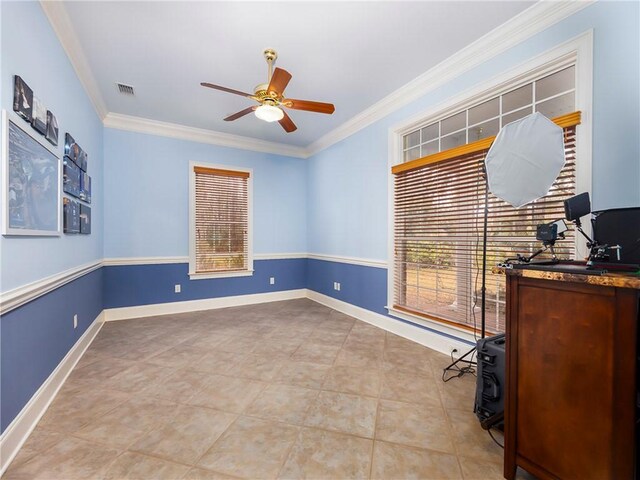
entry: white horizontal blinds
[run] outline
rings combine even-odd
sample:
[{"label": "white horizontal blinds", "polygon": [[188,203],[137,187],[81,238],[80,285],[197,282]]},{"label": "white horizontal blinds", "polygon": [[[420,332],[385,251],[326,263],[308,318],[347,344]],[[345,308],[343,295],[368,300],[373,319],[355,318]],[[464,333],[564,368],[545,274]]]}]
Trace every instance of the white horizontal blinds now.
[{"label": "white horizontal blinds", "polygon": [[[395,175],[394,307],[465,327],[480,328],[481,268],[485,181],[483,165],[488,148],[403,171]],[[536,225],[564,218],[563,200],[575,194],[575,126],[564,128],[566,164],[547,196],[519,209],[514,208],[490,194],[488,198],[487,289],[486,315],[487,329],[491,332],[503,332],[505,311],[505,276],[491,273],[492,267],[517,253],[530,255],[541,246],[535,239]],[[565,239],[556,243],[556,252],[561,258],[573,257],[575,243],[572,230]]]},{"label": "white horizontal blinds", "polygon": [[248,269],[248,187],[249,173],[227,170],[198,167],[194,167],[195,179],[195,197],[196,273],[239,271]]}]

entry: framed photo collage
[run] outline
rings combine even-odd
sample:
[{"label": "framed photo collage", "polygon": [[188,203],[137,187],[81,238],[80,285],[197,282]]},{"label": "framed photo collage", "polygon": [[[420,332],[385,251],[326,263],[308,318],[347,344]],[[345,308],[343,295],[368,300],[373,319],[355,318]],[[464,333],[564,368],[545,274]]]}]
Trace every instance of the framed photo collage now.
[{"label": "framed photo collage", "polygon": [[88,162],[88,155],[68,132],[65,135],[63,165],[63,191],[74,198],[64,197],[63,202],[64,233],[72,233],[91,234],[91,209],[87,204],[91,204],[91,177],[87,174]]},{"label": "framed photo collage", "polygon": [[[20,76],[14,75],[14,88],[13,117],[7,111],[2,111],[2,162],[4,185],[2,235],[58,236],[63,232],[69,234],[91,234],[91,178],[88,172],[88,155],[70,134],[66,133],[64,139],[64,150],[62,164],[55,148],[59,142],[59,129],[56,117],[34,93],[27,83]],[[32,128],[26,128],[17,118],[29,123]],[[61,186],[66,195],[62,197]]]}]

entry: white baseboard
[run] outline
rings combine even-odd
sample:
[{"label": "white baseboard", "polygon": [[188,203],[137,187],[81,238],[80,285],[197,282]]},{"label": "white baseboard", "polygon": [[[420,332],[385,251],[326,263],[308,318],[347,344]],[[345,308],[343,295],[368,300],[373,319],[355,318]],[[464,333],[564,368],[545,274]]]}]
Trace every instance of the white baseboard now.
[{"label": "white baseboard", "polygon": [[156,304],[128,307],[113,308],[104,310],[105,317],[105,321],[111,321],[190,312],[231,307],[302,298],[306,298],[306,289],[293,290],[234,296],[187,301]]},{"label": "white baseboard", "polygon": [[444,354],[449,355],[452,348],[456,348],[460,352],[465,352],[470,349],[470,345],[462,341],[441,335],[436,333],[371,311],[314,291],[307,290],[307,298],[382,329],[430,348]]},{"label": "white baseboard", "polygon": [[31,433],[55,397],[68,376],[102,327],[105,315],[101,312],[75,344],[59,364],[3,433],[0,437],[0,476],[2,475]]},{"label": "white baseboard", "polygon": [[455,348],[460,352],[465,352],[470,348],[469,344],[461,340],[452,338],[391,318],[308,289],[293,290],[207,299],[136,306],[107,309],[103,311],[105,321],[113,321],[191,312],[247,305],[301,298],[308,298],[319,303],[390,332],[408,339],[447,355]]}]

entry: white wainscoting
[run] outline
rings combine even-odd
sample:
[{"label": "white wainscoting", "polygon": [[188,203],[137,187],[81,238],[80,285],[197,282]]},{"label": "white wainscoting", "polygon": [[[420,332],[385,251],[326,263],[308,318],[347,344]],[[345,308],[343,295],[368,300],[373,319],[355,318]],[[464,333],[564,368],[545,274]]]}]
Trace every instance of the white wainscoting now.
[{"label": "white wainscoting", "polygon": [[[100,259],[90,263],[73,268],[0,294],[0,314],[5,314],[12,310],[54,290],[103,266],[153,265],[164,264],[189,263],[188,256],[157,256],[155,257],[124,257]],[[383,268],[387,268],[387,261],[383,260],[299,252],[293,253],[276,253],[254,254],[254,260],[304,259],[309,258],[326,261]]]},{"label": "white wainscoting", "polygon": [[33,300],[93,271],[96,270],[102,266],[102,261],[98,260],[93,262],[70,269],[34,282],[30,283],[4,293],[0,294],[0,314],[5,314],[12,310]]}]

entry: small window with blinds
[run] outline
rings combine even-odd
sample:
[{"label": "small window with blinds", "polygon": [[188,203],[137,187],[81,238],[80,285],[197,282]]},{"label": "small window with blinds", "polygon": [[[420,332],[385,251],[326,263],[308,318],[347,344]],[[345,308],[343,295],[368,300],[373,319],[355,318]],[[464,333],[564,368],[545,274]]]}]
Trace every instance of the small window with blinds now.
[{"label": "small window with blinds", "polygon": [[191,216],[190,249],[190,275],[198,278],[220,276],[247,275],[252,273],[250,209],[251,171],[197,165],[191,164]]},{"label": "small window with blinds", "polygon": [[[482,168],[493,137],[394,166],[392,170],[394,177],[394,278],[393,305],[396,310],[468,329],[480,329],[480,315],[483,227],[486,178]],[[566,162],[560,174],[546,196],[518,209],[489,194],[488,199],[486,322],[488,332],[499,333],[505,331],[505,276],[491,273],[492,267],[517,253],[530,255],[540,247],[536,237],[536,225],[564,218],[563,201],[576,194],[576,126],[580,120],[580,112],[553,119],[563,128]],[[571,229],[564,240],[556,242],[555,252],[562,258],[574,258],[575,238]]]}]

